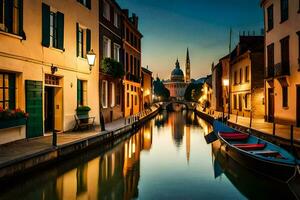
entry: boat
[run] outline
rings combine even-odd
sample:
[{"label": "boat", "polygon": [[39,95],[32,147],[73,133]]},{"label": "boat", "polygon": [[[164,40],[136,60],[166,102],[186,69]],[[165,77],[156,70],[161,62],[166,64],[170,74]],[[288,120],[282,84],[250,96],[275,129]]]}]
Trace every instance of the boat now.
[{"label": "boat", "polygon": [[277,180],[282,181],[287,183],[295,177],[298,173],[298,162],[296,158],[290,153],[284,149],[270,142],[264,140],[253,135],[236,130],[219,121],[215,120],[213,124],[214,133],[220,141],[222,146],[225,150],[226,154],[239,163],[244,166],[261,174]]}]

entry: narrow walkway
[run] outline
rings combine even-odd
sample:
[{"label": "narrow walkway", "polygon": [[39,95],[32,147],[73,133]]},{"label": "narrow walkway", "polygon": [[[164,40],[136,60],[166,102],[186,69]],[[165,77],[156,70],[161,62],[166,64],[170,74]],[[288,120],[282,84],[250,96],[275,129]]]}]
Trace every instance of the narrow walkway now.
[{"label": "narrow walkway", "polygon": [[[25,139],[5,144],[0,145],[0,168],[11,163],[25,158],[30,156],[30,157],[50,151],[56,148],[52,144],[52,135],[47,135],[49,136],[44,136],[36,138],[29,139]],[[121,118],[105,125],[107,130],[101,132],[100,127],[96,126],[94,130],[79,131],[75,132],[70,132],[62,133],[57,135],[57,146],[65,145],[79,141],[86,138],[93,137],[113,131],[121,128],[125,126],[125,118]]]},{"label": "narrow walkway", "polygon": [[[252,123],[251,128],[254,130],[261,132],[265,134],[272,135],[273,133],[273,123],[265,122],[265,120],[260,118],[261,119],[252,119]],[[286,139],[286,140],[290,140],[290,135],[291,127],[287,125],[285,125],[275,124],[275,136]],[[250,118],[248,117],[237,116],[232,114],[231,113],[229,122],[249,128],[250,128]],[[296,127],[294,127],[294,140],[298,142],[300,142],[300,128]],[[214,111],[214,114],[210,114],[213,112],[206,112],[206,114],[209,114],[215,118],[222,117],[222,112],[220,112]],[[227,116],[227,114],[224,115]]]}]

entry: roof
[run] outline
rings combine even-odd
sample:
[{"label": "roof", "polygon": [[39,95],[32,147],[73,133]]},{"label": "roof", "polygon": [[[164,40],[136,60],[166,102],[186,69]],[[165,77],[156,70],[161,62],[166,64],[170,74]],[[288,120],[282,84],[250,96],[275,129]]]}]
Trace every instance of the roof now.
[{"label": "roof", "polygon": [[152,71],[151,71],[148,69],[144,67],[142,67],[142,71],[144,71],[144,72],[152,75]]}]

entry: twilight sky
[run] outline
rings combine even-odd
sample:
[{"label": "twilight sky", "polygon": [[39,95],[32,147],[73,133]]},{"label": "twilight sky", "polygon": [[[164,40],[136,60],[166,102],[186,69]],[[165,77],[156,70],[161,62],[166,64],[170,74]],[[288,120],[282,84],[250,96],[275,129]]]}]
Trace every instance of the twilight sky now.
[{"label": "twilight sky", "polygon": [[191,64],[191,77],[196,79],[211,73],[211,64],[228,53],[229,39],[229,31],[231,26],[233,31],[233,38],[232,47],[235,46],[238,40],[239,32],[248,31],[260,33],[263,26],[263,12],[259,4],[260,0],[116,0],[122,8],[128,8],[130,12],[135,12],[139,17],[139,29],[144,36],[142,40],[142,66],[148,65],[155,78],[157,73],[162,79],[166,79],[170,78],[170,74],[175,65],[176,58],[179,58],[181,69],[185,71],[185,66],[186,48],[189,47]]}]

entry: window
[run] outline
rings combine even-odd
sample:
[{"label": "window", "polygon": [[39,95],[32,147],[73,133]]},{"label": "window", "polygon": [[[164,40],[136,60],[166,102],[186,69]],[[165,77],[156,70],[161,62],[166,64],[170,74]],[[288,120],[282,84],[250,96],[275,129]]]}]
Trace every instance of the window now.
[{"label": "window", "polygon": [[119,28],[119,16],[117,12],[114,12],[114,23],[115,27]]},{"label": "window", "polygon": [[234,83],[236,86],[237,82],[237,71],[234,71]]},{"label": "window", "polygon": [[282,106],[284,107],[288,107],[288,87],[287,86],[283,86],[282,89]]},{"label": "window", "polygon": [[129,56],[127,52],[126,55],[126,68],[125,72],[127,73],[129,70]]},{"label": "window", "polygon": [[107,108],[108,106],[108,84],[106,80],[102,80],[101,95],[102,99],[101,100],[102,106],[103,108]]},{"label": "window", "polygon": [[127,99],[126,97],[127,101],[127,106],[128,108],[130,104],[129,99],[130,101],[129,94],[127,91]]},{"label": "window", "polygon": [[78,47],[78,56],[83,58],[84,57],[83,46],[83,41],[84,33],[83,29],[79,27],[78,32],[78,39],[77,43]]},{"label": "window", "polygon": [[60,81],[60,77],[48,74],[46,74],[45,77],[45,84],[49,85],[53,85],[58,86],[60,85],[59,79]]},{"label": "window", "polygon": [[103,0],[103,15],[106,19],[110,21],[110,7],[107,1]]},{"label": "window", "polygon": [[273,43],[267,46],[267,64],[268,76],[272,76],[271,77],[275,74],[271,72],[275,71],[274,70],[274,43]]},{"label": "window", "polygon": [[245,82],[249,82],[249,66],[246,66],[245,71]]},{"label": "window", "polygon": [[91,9],[91,0],[77,0],[77,1],[86,7],[90,9]]},{"label": "window", "polygon": [[126,28],[126,41],[129,42],[129,30],[130,29]]},{"label": "window", "polygon": [[91,50],[91,33],[90,29],[85,28],[77,23],[77,57],[86,58],[87,53]]},{"label": "window", "polygon": [[111,105],[109,106],[114,107],[115,105],[115,84],[113,83],[111,83]]},{"label": "window", "polygon": [[103,37],[103,54],[104,58],[110,58],[111,56],[111,40],[105,37]]},{"label": "window", "polygon": [[87,81],[81,80],[77,80],[77,106],[83,106],[87,105]]},{"label": "window", "polygon": [[243,77],[242,68],[240,68],[240,75],[239,73],[240,77],[238,78],[240,78],[239,82],[241,85]]},{"label": "window", "polygon": [[134,56],[130,55],[130,72],[132,75],[133,71],[133,57]]},{"label": "window", "polygon": [[2,107],[4,109],[15,109],[15,92],[16,88],[15,87],[16,83],[15,78],[15,74],[1,73],[0,74],[0,107]]},{"label": "window", "polygon": [[288,7],[289,5],[288,0],[281,0],[281,22],[283,22],[287,20],[288,18],[288,14],[289,16],[288,11],[289,10]]},{"label": "window", "polygon": [[120,45],[116,44],[114,44],[114,59],[118,61],[120,61]]},{"label": "window", "polygon": [[120,105],[121,100],[120,89],[121,88],[119,82],[117,85],[116,91],[115,89],[116,93],[116,105]]},{"label": "window", "polygon": [[234,107],[234,109],[237,109],[237,95],[233,95]]},{"label": "window", "polygon": [[45,47],[50,47],[57,48],[63,50],[64,50],[64,14],[57,11],[49,8],[51,7],[43,3],[42,6],[42,45]]},{"label": "window", "polygon": [[245,97],[245,109],[250,109],[251,103],[251,94],[246,94]]},{"label": "window", "polygon": [[11,1],[4,0],[0,0],[0,30],[10,33],[20,35],[24,36],[23,35],[23,9],[23,1],[21,0],[9,0]]},{"label": "window", "polygon": [[289,37],[290,36],[286,37],[281,40],[280,39],[281,47],[281,60],[282,68],[283,72],[287,72],[287,70],[289,71],[290,64],[289,59]]},{"label": "window", "polygon": [[272,5],[268,7],[267,10],[267,18],[268,20],[267,25],[267,29],[268,31],[272,30],[274,26],[273,11],[273,5]]},{"label": "window", "polygon": [[138,103],[138,99],[136,94],[135,96],[135,105],[139,104]]}]

